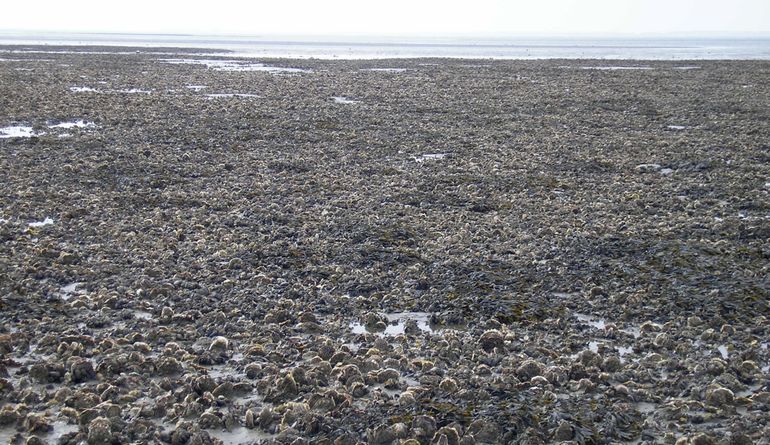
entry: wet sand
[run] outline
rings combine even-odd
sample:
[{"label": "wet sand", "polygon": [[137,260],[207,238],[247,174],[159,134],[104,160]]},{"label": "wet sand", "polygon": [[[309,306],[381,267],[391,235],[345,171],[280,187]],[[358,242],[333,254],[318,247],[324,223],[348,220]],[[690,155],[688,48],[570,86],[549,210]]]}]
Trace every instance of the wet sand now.
[{"label": "wet sand", "polygon": [[33,443],[372,443],[768,443],[770,419],[768,324],[770,209],[770,62],[531,61],[409,60],[349,61],[239,60],[232,57],[100,48],[92,54],[75,54],[44,46],[33,52],[12,52],[0,50],[0,442]]}]

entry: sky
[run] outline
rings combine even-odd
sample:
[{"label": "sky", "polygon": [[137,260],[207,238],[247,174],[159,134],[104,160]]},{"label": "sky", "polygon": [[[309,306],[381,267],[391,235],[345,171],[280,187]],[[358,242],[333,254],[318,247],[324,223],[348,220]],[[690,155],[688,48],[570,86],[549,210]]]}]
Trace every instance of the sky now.
[{"label": "sky", "polygon": [[623,35],[679,34],[770,34],[770,0],[449,0],[282,0],[264,1],[136,0],[119,2],[87,0],[72,2],[57,0],[8,0],[0,8],[0,31],[68,31],[83,32],[275,35],[538,35],[602,34]]}]

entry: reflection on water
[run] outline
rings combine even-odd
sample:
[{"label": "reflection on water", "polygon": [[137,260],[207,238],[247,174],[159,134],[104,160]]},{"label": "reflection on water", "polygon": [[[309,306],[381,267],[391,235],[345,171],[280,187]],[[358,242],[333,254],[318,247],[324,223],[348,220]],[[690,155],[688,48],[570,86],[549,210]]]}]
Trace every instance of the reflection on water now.
[{"label": "reflection on water", "polygon": [[90,87],[80,86],[72,86],[74,87],[70,87],[70,91],[79,93],[84,92],[99,92],[98,90]]},{"label": "reflection on water", "polygon": [[[321,37],[301,36],[234,36],[123,34],[101,34],[8,32],[0,35],[0,44],[35,45],[68,45],[67,51],[26,49],[1,51],[11,56],[18,53],[130,54],[135,51],[95,51],[91,47],[78,51],[77,46],[100,45],[148,47],[140,52],[172,55],[172,49],[158,51],[157,47],[178,48],[200,48],[212,50],[210,54],[223,50],[233,51],[237,56],[339,59],[385,59],[435,57],[477,59],[596,59],[619,60],[770,60],[770,38],[682,38],[674,37],[652,38],[594,38],[578,36],[552,37],[511,37],[467,36],[461,37],[419,36],[325,36]],[[697,69],[685,65],[677,69]]]},{"label": "reflection on water", "polygon": [[[12,126],[4,127],[0,128],[0,139],[7,138],[27,138],[35,136],[42,136],[47,133],[40,131],[34,131],[33,127],[28,125],[14,125]],[[54,130],[66,130],[76,128],[92,128],[97,126],[93,122],[89,122],[82,120],[65,121],[54,124],[48,124],[47,127]],[[72,135],[65,133],[59,135],[59,137],[67,137]]]},{"label": "reflection on water", "polygon": [[335,103],[344,104],[356,104],[361,103],[361,101],[349,99],[349,98],[342,96],[335,96],[331,98]]},{"label": "reflection on water", "polygon": [[256,442],[275,438],[277,435],[266,433],[258,429],[246,429],[248,428],[238,426],[231,429],[231,431],[223,430],[206,430],[209,434],[211,436],[223,442],[224,445],[234,445],[251,444]]},{"label": "reflection on water", "polygon": [[235,97],[244,98],[255,98],[260,97],[256,94],[244,93],[213,93],[204,95],[209,98],[231,98]]},{"label": "reflection on water", "polygon": [[151,92],[152,91],[135,88],[128,88],[130,89],[126,89],[114,90],[113,92],[117,93],[128,94],[151,94]]},{"label": "reflection on water", "polygon": [[429,321],[430,317],[430,313],[420,312],[402,312],[400,313],[389,313],[381,314],[387,319],[388,324],[384,331],[374,332],[362,323],[354,322],[350,324],[351,329],[354,334],[363,334],[369,332],[377,333],[378,335],[389,336],[394,336],[406,333],[408,324],[413,329],[425,332],[435,332]]},{"label": "reflection on water", "polygon": [[655,68],[647,66],[582,66],[581,69],[588,70],[612,71],[633,70],[651,70]]},{"label": "reflection on water", "polygon": [[368,69],[361,70],[363,71],[384,72],[395,73],[399,73],[407,71],[407,69],[405,68],[372,68]]},{"label": "reflection on water", "polygon": [[5,138],[9,138],[30,137],[38,135],[33,132],[33,128],[30,126],[25,126],[11,126],[0,128],[0,139]]},{"label": "reflection on water", "polygon": [[290,67],[279,67],[266,65],[261,63],[238,60],[199,59],[159,59],[163,62],[173,64],[197,64],[204,65],[208,68],[218,71],[262,71],[277,74],[289,74],[308,73],[312,71],[303,69]]},{"label": "reflection on water", "polygon": [[606,326],[606,321],[603,319],[599,319],[589,315],[580,313],[574,313],[575,317],[580,321],[585,323],[597,329],[603,330]]},{"label": "reflection on water", "polygon": [[717,349],[723,359],[727,360],[729,357],[729,353],[727,347],[724,345],[719,345]]},{"label": "reflection on water", "polygon": [[50,217],[46,217],[43,221],[37,221],[29,223],[28,226],[31,227],[36,228],[44,226],[53,224],[55,222]]},{"label": "reflection on water", "polygon": [[97,126],[92,122],[88,122],[83,120],[74,120],[72,121],[67,121],[56,124],[49,125],[49,128],[56,129],[88,128]]},{"label": "reflection on water", "polygon": [[427,161],[441,160],[447,157],[448,153],[428,153],[414,158],[415,162],[421,163]]},{"label": "reflection on water", "polygon": [[[34,434],[45,441],[42,443],[58,443],[60,439],[67,434],[77,432],[79,429],[77,425],[67,423],[66,421],[61,420],[57,420],[50,423],[52,429],[47,432]],[[13,427],[4,426],[0,428],[0,444],[23,443],[21,442],[16,442],[14,439],[21,436]],[[33,443],[28,441],[27,443]]]}]

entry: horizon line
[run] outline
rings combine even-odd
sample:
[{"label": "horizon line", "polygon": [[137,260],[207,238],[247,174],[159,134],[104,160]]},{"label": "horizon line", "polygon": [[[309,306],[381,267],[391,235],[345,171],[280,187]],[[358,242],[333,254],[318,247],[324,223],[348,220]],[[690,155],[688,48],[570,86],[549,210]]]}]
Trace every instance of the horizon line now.
[{"label": "horizon line", "polygon": [[114,36],[140,36],[185,37],[253,38],[269,39],[276,38],[418,38],[426,39],[457,38],[480,38],[497,39],[520,38],[627,38],[631,39],[668,38],[697,38],[701,39],[738,38],[770,39],[770,32],[714,31],[705,31],[683,32],[676,31],[666,32],[630,32],[625,33],[611,32],[590,32],[586,31],[572,32],[528,32],[524,33],[506,32],[468,32],[418,33],[375,33],[351,32],[329,33],[296,33],[276,32],[254,33],[189,32],[113,31],[82,30],[32,29],[0,29],[0,36],[6,34],[17,34],[21,36],[36,37],[35,34],[91,35]]}]

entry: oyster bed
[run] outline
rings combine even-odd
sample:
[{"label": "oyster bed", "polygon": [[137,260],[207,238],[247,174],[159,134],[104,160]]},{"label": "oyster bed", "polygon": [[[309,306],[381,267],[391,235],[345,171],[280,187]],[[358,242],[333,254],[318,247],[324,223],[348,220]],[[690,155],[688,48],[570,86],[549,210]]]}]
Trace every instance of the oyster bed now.
[{"label": "oyster bed", "polygon": [[770,417],[768,293],[770,289],[770,125],[769,62],[680,62],[397,60],[365,61],[238,60],[230,56],[131,52],[21,51],[0,51],[0,367],[0,441],[15,443],[323,443],[346,444],[603,443],[768,444]]}]

